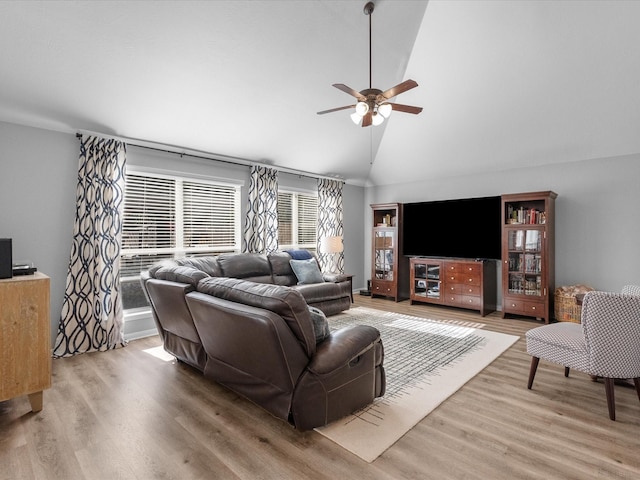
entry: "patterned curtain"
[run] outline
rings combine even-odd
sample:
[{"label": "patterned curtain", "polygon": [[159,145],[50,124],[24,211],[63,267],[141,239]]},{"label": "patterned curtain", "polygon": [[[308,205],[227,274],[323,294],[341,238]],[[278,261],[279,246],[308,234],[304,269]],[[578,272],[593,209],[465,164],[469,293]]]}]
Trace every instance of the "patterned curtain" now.
[{"label": "patterned curtain", "polygon": [[243,243],[243,251],[253,253],[270,253],[278,250],[278,218],[277,209],[278,187],[277,170],[259,166],[251,166],[251,178],[248,195],[248,204]]},{"label": "patterned curtain", "polygon": [[76,198],[76,216],[61,317],[53,353],[54,357],[65,357],[87,352],[108,350],[126,345],[123,334],[123,313],[119,287],[120,256],[122,224],[122,215],[126,157],[126,146],[123,142],[84,135],[81,140]]},{"label": "patterned curtain", "polygon": [[318,213],[317,232],[318,258],[322,271],[329,272],[344,273],[344,252],[326,254],[320,253],[320,244],[323,238],[336,236],[343,237],[343,198],[342,194],[343,186],[343,182],[329,179],[324,179],[320,178],[318,181]]}]

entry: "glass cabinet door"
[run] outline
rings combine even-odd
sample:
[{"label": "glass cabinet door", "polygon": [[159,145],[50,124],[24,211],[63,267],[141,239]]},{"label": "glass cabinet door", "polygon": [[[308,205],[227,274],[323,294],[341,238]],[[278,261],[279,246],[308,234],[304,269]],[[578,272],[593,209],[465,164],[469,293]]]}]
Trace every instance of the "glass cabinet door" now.
[{"label": "glass cabinet door", "polygon": [[374,262],[375,278],[378,280],[382,280],[393,281],[394,263],[394,231],[379,230],[374,233],[375,250],[374,248]]},{"label": "glass cabinet door", "polygon": [[542,296],[542,231],[531,229],[519,229],[508,231],[508,293],[532,296]]},{"label": "glass cabinet door", "polygon": [[428,263],[416,262],[413,266],[414,271],[413,272],[414,283],[413,287],[414,295],[418,297],[422,297],[434,299],[441,299],[441,282],[440,278],[441,268],[439,263]]}]

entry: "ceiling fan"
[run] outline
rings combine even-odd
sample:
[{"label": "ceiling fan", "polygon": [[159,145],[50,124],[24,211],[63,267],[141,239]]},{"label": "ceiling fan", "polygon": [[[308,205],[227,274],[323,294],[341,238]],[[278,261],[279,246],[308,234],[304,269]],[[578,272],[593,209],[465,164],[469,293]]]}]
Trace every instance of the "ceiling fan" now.
[{"label": "ceiling fan", "polygon": [[368,2],[364,8],[364,14],[369,16],[369,88],[358,92],[351,88],[343,84],[333,84],[332,86],[356,98],[359,101],[354,105],[348,105],[318,112],[319,115],[352,108],[355,108],[355,112],[350,116],[356,125],[361,123],[362,127],[375,126],[382,124],[385,118],[389,117],[392,110],[408,113],[418,114],[422,111],[422,107],[418,107],[389,102],[390,99],[419,85],[413,80],[407,80],[387,90],[383,91],[378,89],[372,88],[371,45],[371,19],[374,8],[374,2]]}]

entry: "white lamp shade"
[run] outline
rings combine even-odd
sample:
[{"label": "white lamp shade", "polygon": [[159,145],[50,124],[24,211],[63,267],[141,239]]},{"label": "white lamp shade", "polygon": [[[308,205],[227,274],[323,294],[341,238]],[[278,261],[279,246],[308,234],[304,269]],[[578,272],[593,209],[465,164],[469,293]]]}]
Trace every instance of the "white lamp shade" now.
[{"label": "white lamp shade", "polygon": [[387,103],[382,103],[384,104],[379,105],[377,109],[378,113],[382,115],[383,117],[388,118],[392,112],[392,108],[391,104]]},{"label": "white lamp shade", "polygon": [[356,104],[355,109],[356,113],[360,115],[361,117],[365,115],[369,111],[369,107],[367,103],[365,102],[360,101]]},{"label": "white lamp shade", "polygon": [[379,112],[375,114],[374,113],[372,120],[372,124],[375,126],[377,126],[383,123],[384,119],[384,118]]},{"label": "white lamp shade", "polygon": [[338,253],[343,252],[344,248],[343,243],[343,238],[340,236],[333,236],[329,237],[325,237],[321,239],[320,246],[320,253]]},{"label": "white lamp shade", "polygon": [[352,120],[356,125],[360,124],[361,121],[363,117],[361,116],[356,112],[357,113],[352,113],[350,116]]}]

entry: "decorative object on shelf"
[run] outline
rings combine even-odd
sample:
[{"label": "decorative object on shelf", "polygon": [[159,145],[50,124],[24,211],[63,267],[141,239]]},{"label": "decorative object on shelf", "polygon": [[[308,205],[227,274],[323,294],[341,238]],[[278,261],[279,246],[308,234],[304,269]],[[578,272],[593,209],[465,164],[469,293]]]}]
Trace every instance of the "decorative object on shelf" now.
[{"label": "decorative object on shelf", "polygon": [[407,80],[383,92],[378,89],[372,88],[372,60],[371,35],[372,14],[374,10],[374,2],[368,2],[364,8],[364,13],[369,16],[369,88],[358,92],[351,88],[343,84],[333,84],[334,87],[356,98],[359,101],[354,105],[350,105],[317,112],[320,115],[337,111],[354,108],[356,110],[351,115],[352,121],[356,124],[365,127],[372,125],[376,126],[382,124],[386,118],[388,118],[392,110],[414,114],[418,114],[422,111],[421,107],[411,106],[388,102],[390,99],[419,85],[413,80]]}]

